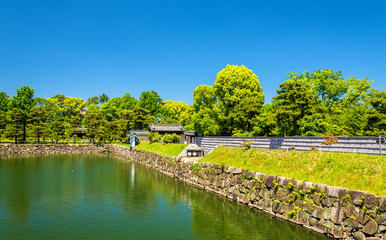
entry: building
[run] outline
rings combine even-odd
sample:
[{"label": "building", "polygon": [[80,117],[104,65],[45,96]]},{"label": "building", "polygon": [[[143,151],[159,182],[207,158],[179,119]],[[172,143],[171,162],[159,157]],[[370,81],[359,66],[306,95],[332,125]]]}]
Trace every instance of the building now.
[{"label": "building", "polygon": [[183,144],[187,144],[194,143],[195,141],[196,133],[193,131],[185,131],[184,127],[180,124],[150,124],[148,130],[132,130],[130,131],[130,135],[135,134],[142,140],[149,141],[147,137],[150,132],[157,132],[162,135],[165,134],[171,134],[175,133],[181,137],[181,143]]}]

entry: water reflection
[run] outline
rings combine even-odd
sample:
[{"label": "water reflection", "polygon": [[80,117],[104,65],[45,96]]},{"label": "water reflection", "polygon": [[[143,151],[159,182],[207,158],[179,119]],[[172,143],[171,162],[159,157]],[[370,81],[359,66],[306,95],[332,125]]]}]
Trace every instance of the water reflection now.
[{"label": "water reflection", "polygon": [[179,181],[160,174],[151,169],[123,159],[113,158],[107,155],[59,155],[55,156],[12,157],[0,159],[0,235],[7,239],[40,239],[45,238],[68,239],[90,238],[103,239],[324,239],[324,237],[309,232],[292,224],[283,222],[242,205],[237,204]]}]

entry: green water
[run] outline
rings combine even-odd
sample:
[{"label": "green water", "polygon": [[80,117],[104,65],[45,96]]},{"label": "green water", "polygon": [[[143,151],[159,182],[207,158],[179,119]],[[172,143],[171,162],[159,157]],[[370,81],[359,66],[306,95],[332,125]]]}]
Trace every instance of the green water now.
[{"label": "green water", "polygon": [[72,155],[48,156],[4,157],[0,160],[0,239],[166,239],[313,239],[328,239],[296,225],[276,219],[258,211],[196,188],[190,185],[168,177],[136,163],[106,155]]}]

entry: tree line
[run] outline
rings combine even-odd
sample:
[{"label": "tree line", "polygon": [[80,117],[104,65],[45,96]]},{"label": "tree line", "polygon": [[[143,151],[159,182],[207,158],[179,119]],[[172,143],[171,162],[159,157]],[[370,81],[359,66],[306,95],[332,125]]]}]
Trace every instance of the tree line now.
[{"label": "tree line", "polygon": [[[97,140],[101,142],[125,141],[130,130],[146,130],[151,123],[183,124],[185,129],[196,131],[198,135],[269,136],[320,136],[326,133],[342,136],[386,135],[386,91],[371,88],[372,81],[367,78],[359,79],[355,77],[343,78],[341,72],[327,69],[310,72],[306,71],[301,74],[293,72],[287,74],[287,78],[279,87],[270,103],[265,103],[265,97],[258,78],[252,71],[244,66],[227,65],[217,76],[213,86],[200,85],[193,92],[193,106],[180,101],[164,100],[156,91],[144,91],[138,99],[127,93],[123,96],[110,99],[106,94],[91,97],[86,100],[59,94],[47,99],[34,96],[34,89],[28,86],[24,86],[16,90],[16,95],[11,98],[4,92],[0,92],[0,137],[12,139],[16,142],[24,142],[29,138],[35,138],[37,142],[49,140],[55,142],[65,139],[76,142],[78,133],[82,128],[89,141]],[[87,108],[86,113],[82,115],[83,108]]]}]

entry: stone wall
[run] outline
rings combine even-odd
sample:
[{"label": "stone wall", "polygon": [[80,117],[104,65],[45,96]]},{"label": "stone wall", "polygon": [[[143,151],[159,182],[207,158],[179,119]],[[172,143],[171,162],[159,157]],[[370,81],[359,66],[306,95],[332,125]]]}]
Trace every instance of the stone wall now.
[{"label": "stone wall", "polygon": [[108,150],[113,153],[128,158],[155,169],[165,174],[190,183],[196,186],[248,205],[313,230],[336,238],[351,239],[386,239],[386,196],[378,196],[360,191],[352,191],[342,188],[307,182],[302,182],[291,179],[249,171],[242,169],[201,162],[181,160],[182,159],[141,150],[130,151],[127,147],[111,145]]},{"label": "stone wall", "polygon": [[101,145],[70,145],[62,144],[49,145],[41,144],[37,145],[27,144],[0,144],[0,154],[59,154],[82,153],[106,152],[109,146]]}]

